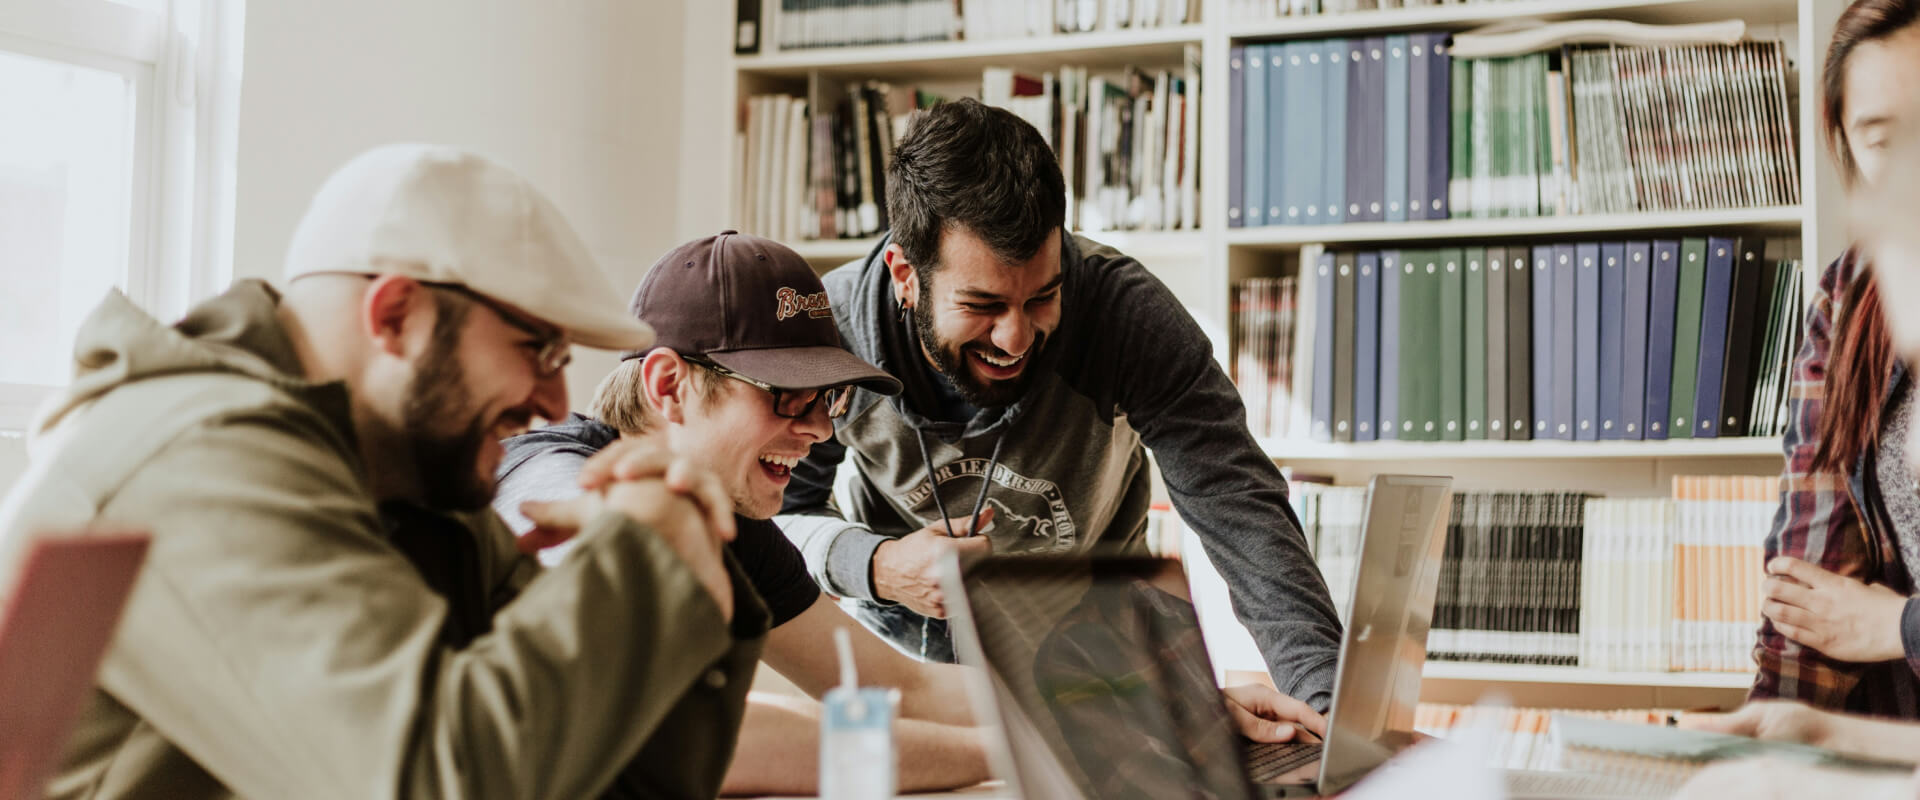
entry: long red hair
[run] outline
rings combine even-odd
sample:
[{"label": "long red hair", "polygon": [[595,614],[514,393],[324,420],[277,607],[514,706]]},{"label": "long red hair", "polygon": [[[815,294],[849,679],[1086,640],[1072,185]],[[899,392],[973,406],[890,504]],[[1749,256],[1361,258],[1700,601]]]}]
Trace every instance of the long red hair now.
[{"label": "long red hair", "polygon": [[[1824,378],[1824,402],[1817,428],[1818,444],[1812,465],[1815,470],[1849,471],[1862,453],[1876,444],[1883,421],[1881,403],[1894,367],[1894,354],[1877,284],[1868,265],[1862,265],[1838,299],[1833,338]],[[1853,160],[1845,129],[1845,81],[1850,57],[1858,45],[1883,39],[1913,24],[1920,6],[1916,0],[1855,0],[1840,14],[1823,67],[1821,113],[1825,143],[1849,187],[1860,180],[1858,164]]]}]

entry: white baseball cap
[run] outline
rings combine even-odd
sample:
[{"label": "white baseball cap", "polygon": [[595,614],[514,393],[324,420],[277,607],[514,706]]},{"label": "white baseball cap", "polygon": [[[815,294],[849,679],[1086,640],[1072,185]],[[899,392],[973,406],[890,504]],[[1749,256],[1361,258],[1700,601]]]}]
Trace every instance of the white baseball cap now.
[{"label": "white baseball cap", "polygon": [[397,274],[427,283],[455,284],[523,310],[566,331],[575,343],[603,349],[628,350],[650,347],[654,337],[650,328],[627,313],[622,296],[554,205],[527,180],[506,167],[480,155],[450,147],[422,144],[390,144],[365,152],[338,169],[320,188],[294,232],[285,263],[287,281],[318,273]]}]

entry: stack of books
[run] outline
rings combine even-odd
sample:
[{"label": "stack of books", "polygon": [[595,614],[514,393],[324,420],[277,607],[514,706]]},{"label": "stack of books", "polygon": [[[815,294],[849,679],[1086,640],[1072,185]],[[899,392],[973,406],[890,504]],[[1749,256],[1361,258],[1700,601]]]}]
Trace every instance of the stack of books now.
[{"label": "stack of books", "polygon": [[[891,44],[959,39],[983,41],[1098,31],[1153,28],[1199,23],[1201,4],[1195,0],[1088,0],[1081,2],[1010,0],[968,0],[962,4],[947,0],[780,0],[776,25],[779,45],[782,50]],[[748,4],[742,4],[742,13],[751,14]]]},{"label": "stack of books", "polygon": [[1583,593],[1581,662],[1585,666],[1618,670],[1734,671],[1749,669],[1760,613],[1765,538],[1778,505],[1778,480],[1770,477],[1736,476],[1676,476],[1671,498],[1592,500],[1587,505],[1588,527],[1585,554],[1587,582]]},{"label": "stack of books", "polygon": [[1579,664],[1582,556],[1585,495],[1574,493],[1475,493],[1455,493],[1437,591],[1433,621],[1428,640],[1428,659],[1438,661],[1468,661],[1571,666]]},{"label": "stack of books", "polygon": [[[1248,285],[1237,289],[1235,306],[1255,319],[1236,321],[1235,374],[1258,381],[1241,389],[1263,430],[1332,441],[1440,441],[1542,439],[1593,441],[1777,435],[1783,424],[1790,362],[1799,342],[1803,308],[1797,240],[1728,235],[1662,240],[1513,243],[1433,249],[1309,252],[1296,288],[1293,314],[1270,316]],[[1282,373],[1293,381],[1284,393],[1270,385]],[[1271,407],[1280,393],[1293,407],[1284,414]]]},{"label": "stack of books", "polygon": [[1233,376],[1247,407],[1249,429],[1257,437],[1285,437],[1290,434],[1293,377],[1289,373],[1294,332],[1294,316],[1298,302],[1296,277],[1248,279],[1235,286],[1232,301],[1231,316],[1233,323],[1231,348]]},{"label": "stack of books", "polygon": [[[1751,476],[1679,476],[1666,498],[1599,498],[1576,492],[1456,492],[1452,500],[1427,649],[1429,660],[1572,666],[1619,672],[1746,671],[1759,622],[1764,543],[1778,500],[1777,479]],[[1291,500],[1344,623],[1350,610],[1366,501],[1366,488],[1297,480],[1289,484]]]},{"label": "stack of books", "polygon": [[1783,45],[1779,41],[1678,47],[1574,47],[1510,58],[1457,60],[1448,51],[1448,33],[1430,32],[1379,37],[1240,44],[1229,55],[1228,225],[1234,227],[1326,224],[1778,206],[1799,203],[1799,175]]},{"label": "stack of books", "polygon": [[1549,733],[1556,714],[1648,725],[1662,725],[1679,712],[1659,709],[1583,710],[1466,706],[1421,702],[1416,709],[1414,725],[1415,731],[1444,739],[1457,732],[1488,723],[1488,715],[1499,734],[1490,757],[1490,766],[1516,770],[1553,770],[1561,767],[1562,755]]}]

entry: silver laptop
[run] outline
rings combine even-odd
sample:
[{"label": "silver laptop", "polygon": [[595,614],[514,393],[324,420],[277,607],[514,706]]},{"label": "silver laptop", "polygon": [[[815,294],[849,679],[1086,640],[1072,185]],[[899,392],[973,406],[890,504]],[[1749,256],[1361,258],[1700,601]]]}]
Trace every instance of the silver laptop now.
[{"label": "silver laptop", "polygon": [[1349,786],[1413,741],[1413,723],[1444,540],[1450,478],[1384,475],[1371,481],[1350,625],[1343,636],[1326,743],[1255,746],[1238,736],[1216,687],[1179,561],[1138,557],[1007,557],[986,559],[966,567],[950,562],[945,587],[954,613],[950,623],[958,655],[977,669],[976,715],[1004,731],[994,755],[997,773],[1023,798],[1112,798],[1203,797],[1239,800],[1255,797],[1330,794]]}]

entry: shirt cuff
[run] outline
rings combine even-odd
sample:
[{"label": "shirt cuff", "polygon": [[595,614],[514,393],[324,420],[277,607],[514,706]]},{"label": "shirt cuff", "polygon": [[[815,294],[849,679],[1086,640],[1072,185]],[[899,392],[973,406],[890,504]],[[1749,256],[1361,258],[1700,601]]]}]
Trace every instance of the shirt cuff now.
[{"label": "shirt cuff", "polygon": [[1901,617],[1901,638],[1906,660],[1910,668],[1916,675],[1920,675],[1920,595],[1909,598],[1904,607]]},{"label": "shirt cuff", "polygon": [[887,603],[877,598],[872,577],[872,565],[875,549],[892,538],[861,528],[849,527],[835,536],[827,552],[827,575],[836,595],[878,603]]}]

